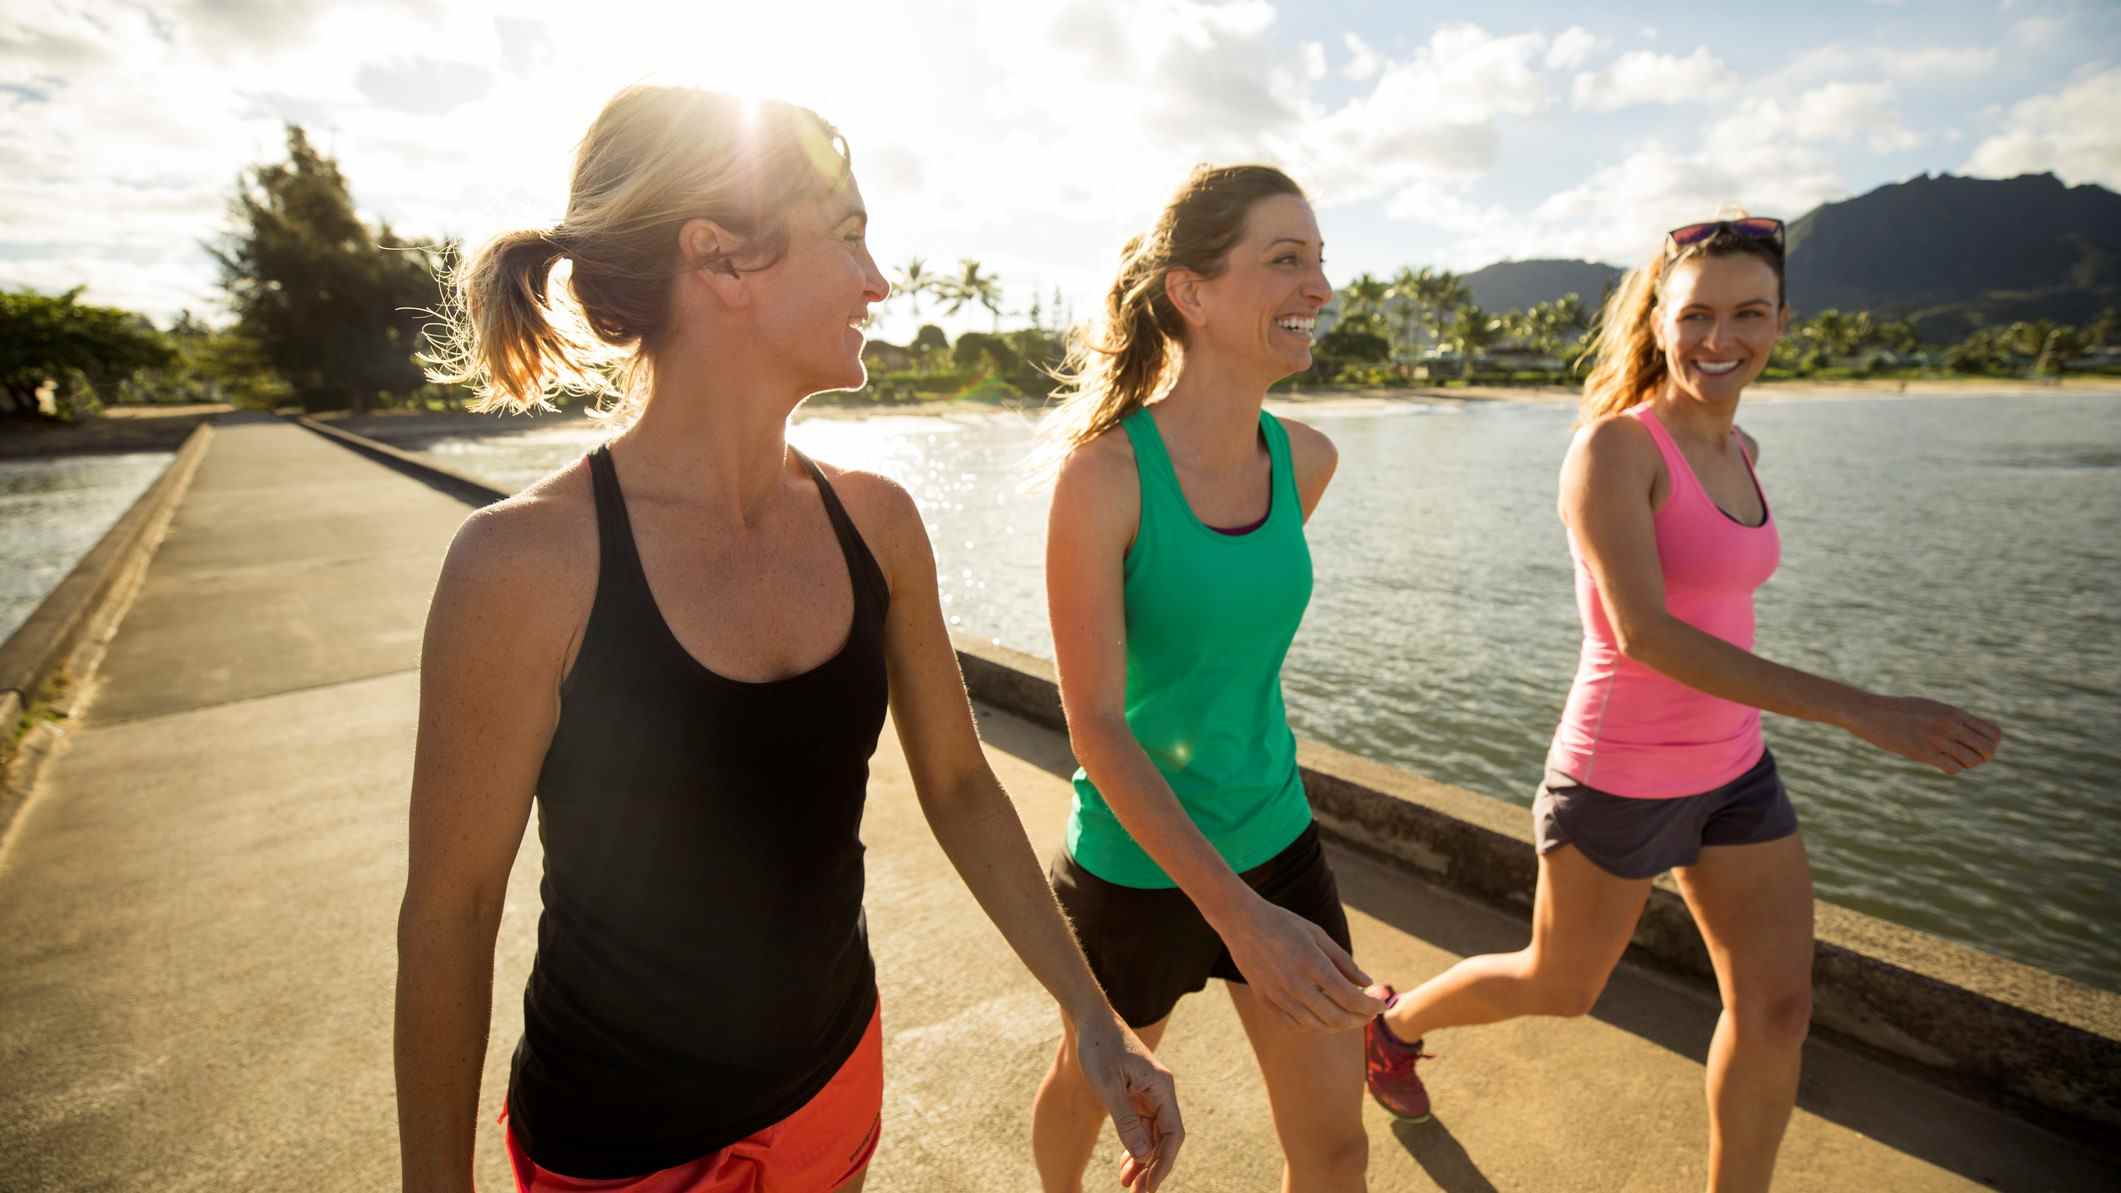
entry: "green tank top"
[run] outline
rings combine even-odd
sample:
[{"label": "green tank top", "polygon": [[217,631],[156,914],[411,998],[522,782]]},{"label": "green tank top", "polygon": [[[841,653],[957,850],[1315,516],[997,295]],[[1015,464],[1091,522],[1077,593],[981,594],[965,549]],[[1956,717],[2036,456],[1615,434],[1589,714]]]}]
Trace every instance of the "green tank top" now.
[{"label": "green tank top", "polygon": [[[1200,523],[1187,504],[1153,418],[1145,408],[1121,422],[1133,448],[1140,488],[1140,522],[1123,568],[1126,629],[1125,716],[1134,736],[1203,834],[1234,870],[1243,871],[1269,860],[1293,842],[1312,821],[1283,701],[1280,670],[1312,592],[1312,569],[1286,432],[1276,419],[1262,411],[1259,424],[1271,461],[1270,508],[1265,522],[1245,535],[1227,535]],[[1177,885],[1129,835],[1083,770],[1077,769],[1066,847],[1076,862],[1104,881],[1135,888],[1170,888]]]}]

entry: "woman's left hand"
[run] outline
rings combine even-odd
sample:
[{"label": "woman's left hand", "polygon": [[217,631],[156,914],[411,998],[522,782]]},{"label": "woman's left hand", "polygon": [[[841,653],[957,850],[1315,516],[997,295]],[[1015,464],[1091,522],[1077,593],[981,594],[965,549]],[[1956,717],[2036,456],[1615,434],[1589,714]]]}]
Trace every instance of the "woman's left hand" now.
[{"label": "woman's left hand", "polygon": [[1118,1017],[1107,1015],[1077,1026],[1077,1055],[1084,1076],[1110,1114],[1118,1136],[1130,1155],[1121,1172],[1121,1184],[1141,1193],[1151,1193],[1170,1175],[1184,1136],[1172,1075]]}]

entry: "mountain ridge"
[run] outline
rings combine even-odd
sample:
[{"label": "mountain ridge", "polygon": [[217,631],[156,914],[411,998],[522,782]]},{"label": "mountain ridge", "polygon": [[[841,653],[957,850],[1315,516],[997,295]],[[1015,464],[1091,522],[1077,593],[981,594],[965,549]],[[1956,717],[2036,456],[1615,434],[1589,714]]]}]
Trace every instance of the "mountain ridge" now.
[{"label": "mountain ridge", "polygon": [[[1876,319],[1908,319],[1926,341],[1943,343],[1961,338],[1976,326],[2042,318],[2075,324],[2089,323],[2106,306],[2121,306],[2121,195],[2092,182],[2069,187],[2050,172],[1996,180],[1927,173],[1820,206],[1789,223],[1789,301],[1800,319],[1827,309],[1868,310]],[[1573,292],[1593,307],[1622,270],[1606,263],[1549,259],[1496,262],[1464,275],[1475,303],[1490,312],[1517,310]]]}]

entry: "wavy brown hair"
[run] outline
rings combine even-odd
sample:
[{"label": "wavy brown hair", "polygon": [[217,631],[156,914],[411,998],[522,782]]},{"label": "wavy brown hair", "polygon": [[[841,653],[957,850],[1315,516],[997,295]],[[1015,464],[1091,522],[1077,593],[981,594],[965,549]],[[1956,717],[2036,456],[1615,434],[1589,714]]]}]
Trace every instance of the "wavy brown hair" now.
[{"label": "wavy brown hair", "polygon": [[1063,386],[1054,392],[1059,404],[1047,417],[1045,429],[1062,453],[1096,438],[1151,401],[1175,375],[1174,358],[1183,350],[1184,324],[1166,292],[1166,275],[1181,268],[1211,279],[1225,271],[1229,252],[1243,236],[1251,208],[1262,199],[1283,195],[1305,198],[1302,189],[1281,170],[1265,165],[1197,166],[1166,205],[1150,232],[1130,239],[1122,250],[1119,273],[1109,290],[1101,318],[1093,328],[1072,332],[1067,357],[1057,375]]},{"label": "wavy brown hair", "polygon": [[[1752,256],[1767,262],[1777,278],[1778,307],[1787,309],[1785,253],[1776,242],[1743,237],[1725,228],[1700,242],[1676,247],[1668,236],[1655,256],[1641,268],[1629,271],[1605,302],[1598,320],[1594,345],[1586,354],[1593,360],[1580,403],[1578,424],[1582,425],[1631,408],[1651,398],[1668,376],[1665,358],[1654,337],[1653,328],[1665,281],[1676,264],[1693,259]],[[1717,218],[1731,220],[1747,218],[1744,212],[1725,212]]]},{"label": "wavy brown hair", "polygon": [[[550,409],[556,394],[594,395],[599,415],[630,419],[645,401],[655,355],[671,324],[671,281],[681,269],[679,230],[691,218],[711,219],[741,238],[736,250],[705,265],[730,271],[766,268],[786,252],[787,218],[799,202],[831,192],[851,177],[851,156],[837,129],[807,108],[776,100],[751,101],[695,88],[638,85],[621,91],[606,104],[578,147],[565,217],[555,228],[504,233],[462,261],[451,277],[438,350],[424,359],[430,380],[473,387],[476,411]],[[565,258],[564,296],[555,288],[554,269]]]}]

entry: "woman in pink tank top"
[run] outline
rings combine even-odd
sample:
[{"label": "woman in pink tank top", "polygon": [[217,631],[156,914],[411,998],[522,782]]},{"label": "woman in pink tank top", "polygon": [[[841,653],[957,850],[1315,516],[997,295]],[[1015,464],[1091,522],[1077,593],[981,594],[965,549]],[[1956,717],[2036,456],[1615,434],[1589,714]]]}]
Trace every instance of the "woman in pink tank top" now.
[{"label": "woman in pink tank top", "polygon": [[1951,775],[1989,760],[2002,737],[1995,724],[1934,700],[1879,695],[1779,665],[1754,655],[1754,593],[1779,562],[1780,534],[1753,468],[1760,448],[1734,423],[1742,389],[1760,373],[1787,322],[1782,221],[1741,216],[1675,228],[1647,266],[1630,274],[1606,305],[1579,429],[1562,468],[1560,508],[1575,565],[1575,593],[1584,633],[1580,662],[1533,809],[1539,862],[1531,944],[1517,953],[1469,958],[1394,1001],[1367,1033],[1370,1091],[1396,1115],[1425,1116],[1429,1101],[1415,1070],[1427,1032],[1536,1014],[1588,1013],[1628,944],[1656,874],[1672,869],[1714,963],[1724,1007],[1706,1062],[1710,1128],[1707,1183],[1711,1190],[1766,1190],[1794,1100],[1810,1014],[1813,904],[1810,875],[1794,812],[1761,735],[1761,710],[1836,725],[1879,747]]}]

